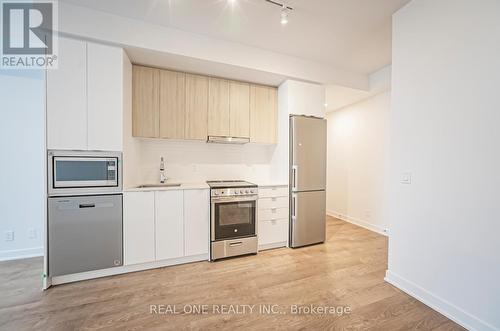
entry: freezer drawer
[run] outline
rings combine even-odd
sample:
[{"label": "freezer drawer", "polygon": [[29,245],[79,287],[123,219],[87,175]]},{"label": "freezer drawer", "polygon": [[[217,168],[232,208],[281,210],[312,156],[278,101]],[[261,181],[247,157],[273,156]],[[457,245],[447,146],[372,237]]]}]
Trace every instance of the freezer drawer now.
[{"label": "freezer drawer", "polygon": [[326,186],[326,147],[327,145],[326,120],[322,119],[300,116],[292,116],[290,120],[290,181],[291,191],[295,192],[308,191],[324,190]]},{"label": "freezer drawer", "polygon": [[48,205],[49,276],[57,276],[108,268],[122,265],[123,258],[122,227],[122,195],[114,195],[68,197],[48,198]]},{"label": "freezer drawer", "polygon": [[313,191],[311,192],[305,192],[293,193],[291,199],[291,209],[290,244],[292,248],[325,242],[326,218],[326,195],[325,191]]}]

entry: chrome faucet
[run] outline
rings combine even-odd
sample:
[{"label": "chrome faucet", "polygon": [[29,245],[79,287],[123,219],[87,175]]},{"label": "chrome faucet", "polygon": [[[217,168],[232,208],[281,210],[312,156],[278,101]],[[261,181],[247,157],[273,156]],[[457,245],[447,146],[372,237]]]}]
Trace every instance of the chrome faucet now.
[{"label": "chrome faucet", "polygon": [[167,179],[166,175],[165,174],[165,166],[164,159],[165,158],[161,157],[160,166],[160,183],[163,184],[164,184]]}]

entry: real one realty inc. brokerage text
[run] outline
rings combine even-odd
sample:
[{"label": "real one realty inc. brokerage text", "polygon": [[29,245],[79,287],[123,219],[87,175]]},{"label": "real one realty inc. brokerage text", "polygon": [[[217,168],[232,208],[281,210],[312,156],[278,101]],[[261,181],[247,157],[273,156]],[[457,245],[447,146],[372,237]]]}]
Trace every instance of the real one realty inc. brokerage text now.
[{"label": "real one realty inc. brokerage text", "polygon": [[189,314],[203,315],[214,314],[227,315],[250,314],[303,315],[335,315],[340,316],[350,314],[352,309],[348,306],[335,306],[313,305],[312,304],[306,305],[294,304],[286,306],[275,304],[187,304],[183,305],[165,304],[152,304],[148,306],[150,314],[166,315]]}]

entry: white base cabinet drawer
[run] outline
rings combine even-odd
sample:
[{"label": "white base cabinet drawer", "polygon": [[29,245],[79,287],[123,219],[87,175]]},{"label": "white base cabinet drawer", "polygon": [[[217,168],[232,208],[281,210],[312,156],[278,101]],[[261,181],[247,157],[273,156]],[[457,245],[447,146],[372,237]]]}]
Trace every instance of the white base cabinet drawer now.
[{"label": "white base cabinet drawer", "polygon": [[258,240],[259,246],[269,245],[275,243],[286,243],[288,239],[288,219],[277,219],[279,220],[267,221],[259,221],[258,236]]},{"label": "white base cabinet drawer", "polygon": [[274,197],[287,197],[288,195],[288,187],[286,186],[279,186],[275,187],[265,187],[259,188],[259,197],[261,198]]},{"label": "white base cabinet drawer", "polygon": [[278,197],[260,198],[259,201],[259,209],[263,209],[282,208],[288,208],[289,204],[289,200],[288,196],[284,196],[286,197]]},{"label": "white base cabinet drawer", "polygon": [[258,220],[261,221],[267,221],[281,219],[288,219],[289,215],[289,209],[287,208],[273,208],[271,209],[259,209],[258,214]]}]

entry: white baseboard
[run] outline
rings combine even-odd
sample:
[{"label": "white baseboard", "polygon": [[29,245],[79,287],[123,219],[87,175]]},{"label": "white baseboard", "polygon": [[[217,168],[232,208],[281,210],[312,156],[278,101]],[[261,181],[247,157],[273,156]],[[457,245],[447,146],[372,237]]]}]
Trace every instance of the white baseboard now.
[{"label": "white baseboard", "polygon": [[258,250],[260,251],[272,249],[278,248],[287,247],[287,243],[285,240],[284,242],[280,242],[268,244],[260,245],[258,246]]},{"label": "white baseboard", "polygon": [[399,276],[388,270],[387,269],[385,280],[389,283],[428,306],[460,325],[469,330],[494,331],[499,331],[500,329],[468,313],[449,302],[428,291],[414,283]]},{"label": "white baseboard", "polygon": [[188,263],[202,261],[209,261],[209,254],[202,254],[198,255],[184,257],[165,260],[151,262],[117,267],[74,274],[51,277],[51,285],[57,285],[79,281],[92,279],[139,271],[170,266],[175,265]]},{"label": "white baseboard", "polygon": [[376,225],[370,223],[366,221],[362,220],[352,217],[333,211],[327,211],[327,215],[330,216],[334,217],[353,224],[362,227],[366,229],[380,234],[386,236],[388,236],[388,229],[382,228]]},{"label": "white baseboard", "polygon": [[5,261],[21,259],[43,256],[44,252],[44,251],[43,247],[35,247],[33,248],[15,250],[1,251],[0,252],[0,261]]}]

